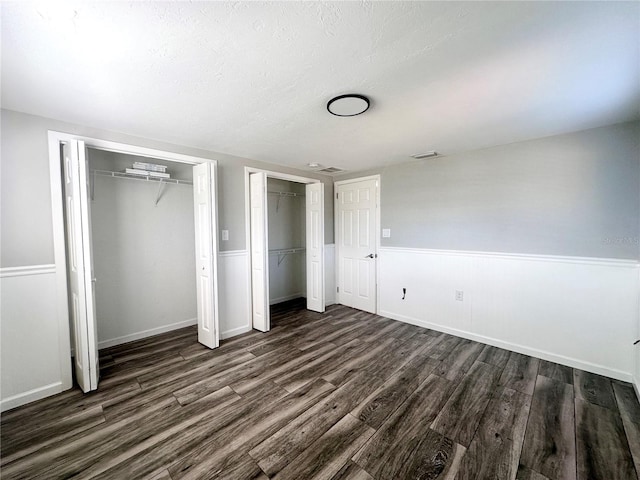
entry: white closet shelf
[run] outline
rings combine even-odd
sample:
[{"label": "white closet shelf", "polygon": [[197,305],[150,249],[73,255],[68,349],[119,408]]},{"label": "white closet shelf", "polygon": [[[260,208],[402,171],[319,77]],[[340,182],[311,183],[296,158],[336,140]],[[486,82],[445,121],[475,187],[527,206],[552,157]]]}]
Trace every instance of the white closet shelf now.
[{"label": "white closet shelf", "polygon": [[160,182],[161,183],[181,185],[193,185],[193,182],[189,180],[183,180],[172,178],[165,178],[132,174],[127,173],[123,172],[107,171],[103,170],[93,170],[89,173],[99,176],[104,176],[116,178],[120,178],[137,180],[144,181]]},{"label": "white closet shelf", "polygon": [[277,195],[281,197],[304,197],[305,195],[304,193],[300,193],[284,191],[268,191],[267,194]]},{"label": "white closet shelf", "polygon": [[306,249],[303,247],[296,247],[294,248],[269,250],[269,253],[273,255],[282,255],[300,253],[305,251]]},{"label": "white closet shelf", "polygon": [[121,172],[101,170],[90,170],[91,188],[91,200],[94,200],[95,190],[94,180],[96,176],[102,176],[115,178],[128,179],[149,182],[155,182],[159,184],[157,194],[156,193],[155,205],[157,205],[163,193],[164,186],[168,184],[179,185],[193,185],[193,181],[187,180],[183,180],[172,178],[166,178],[140,175]]},{"label": "white closet shelf", "polygon": [[306,194],[287,191],[267,191],[267,193],[272,195],[276,195],[278,196],[276,206],[276,212],[280,211],[279,210],[280,202],[281,198],[285,197],[286,198],[294,198],[299,197],[297,198],[305,197],[305,195]]},{"label": "white closet shelf", "polygon": [[304,252],[307,250],[303,247],[296,247],[294,248],[269,250],[269,255],[278,255],[278,261],[277,265],[279,266],[286,257],[288,255],[296,254]]}]

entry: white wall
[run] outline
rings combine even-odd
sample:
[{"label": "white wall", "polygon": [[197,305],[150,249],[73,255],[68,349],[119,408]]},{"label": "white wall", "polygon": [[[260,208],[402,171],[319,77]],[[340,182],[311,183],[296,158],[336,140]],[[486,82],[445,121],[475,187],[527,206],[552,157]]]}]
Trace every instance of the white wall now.
[{"label": "white wall", "polygon": [[[630,382],[634,368],[634,349],[632,345],[636,335],[638,307],[638,263],[634,261],[569,257],[521,255],[383,247],[380,251],[380,286],[379,313],[384,316],[449,333]],[[463,301],[455,301],[456,291],[463,291]],[[402,300],[402,287],[407,289],[406,298]]]},{"label": "white wall", "polygon": [[[164,185],[161,197],[156,205],[159,183],[101,176],[94,176],[91,207],[96,298],[96,306],[99,349],[161,333],[197,323],[195,267],[193,189],[191,185]],[[89,149],[90,170],[123,171],[141,158],[134,156]],[[143,159],[167,165],[172,178],[192,180],[192,166],[183,164]]]}]

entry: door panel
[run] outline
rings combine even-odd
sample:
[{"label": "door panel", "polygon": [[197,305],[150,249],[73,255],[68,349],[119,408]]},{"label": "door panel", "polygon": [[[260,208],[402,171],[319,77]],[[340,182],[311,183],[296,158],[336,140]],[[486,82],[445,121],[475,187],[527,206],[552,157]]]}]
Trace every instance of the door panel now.
[{"label": "door panel", "polygon": [[270,330],[270,325],[268,271],[268,264],[267,260],[268,252],[267,200],[267,178],[264,172],[250,174],[250,218],[251,230],[250,235],[251,247],[252,320],[253,328],[265,332]]},{"label": "door panel", "polygon": [[306,184],[306,261],[307,283],[307,309],[319,312],[325,312],[324,265],[324,186],[322,183]]},{"label": "door panel", "polygon": [[377,257],[376,245],[377,191],[377,180],[364,180],[345,184],[337,186],[338,202],[337,212],[339,220],[336,234],[338,251],[338,303],[369,312],[376,313],[376,279]]},{"label": "door panel", "polygon": [[80,141],[70,141],[62,144],[62,161],[64,177],[64,184],[68,282],[71,320],[74,330],[75,369],[76,379],[82,390],[86,392],[97,389],[99,372],[95,310],[95,296],[91,239],[91,231],[87,157],[84,142]]},{"label": "door panel", "polygon": [[209,162],[193,166],[195,233],[197,314],[198,326],[198,341],[209,348],[217,348],[219,344],[219,336],[217,298],[217,235],[215,177],[215,166]]}]

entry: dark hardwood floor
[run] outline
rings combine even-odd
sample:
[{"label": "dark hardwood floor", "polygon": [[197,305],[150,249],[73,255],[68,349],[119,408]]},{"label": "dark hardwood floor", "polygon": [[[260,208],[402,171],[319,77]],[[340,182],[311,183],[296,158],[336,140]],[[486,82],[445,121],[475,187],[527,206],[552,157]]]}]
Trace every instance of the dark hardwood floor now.
[{"label": "dark hardwood floor", "polygon": [[273,307],[271,333],[253,332],[224,341],[214,352],[196,343],[196,328],[188,328],[101,351],[101,379],[98,391],[84,396],[77,388],[2,414],[0,472],[2,479],[26,478],[184,479],[266,479],[401,480],[405,479],[634,480],[640,467],[640,406],[631,385],[515,353],[343,307],[331,306],[325,314],[307,312],[298,301]]}]

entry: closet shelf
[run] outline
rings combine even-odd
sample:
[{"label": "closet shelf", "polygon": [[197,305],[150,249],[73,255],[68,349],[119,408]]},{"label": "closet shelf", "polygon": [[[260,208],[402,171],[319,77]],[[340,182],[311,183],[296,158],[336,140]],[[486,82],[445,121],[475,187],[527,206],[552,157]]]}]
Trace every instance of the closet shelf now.
[{"label": "closet shelf", "polygon": [[281,197],[303,197],[306,195],[302,193],[301,193],[282,191],[268,191],[267,194],[277,195]]},{"label": "closet shelf", "polygon": [[183,180],[171,178],[164,178],[132,174],[121,172],[110,171],[100,170],[92,170],[91,173],[98,176],[106,176],[116,178],[132,179],[135,180],[157,182],[169,184],[182,185],[193,185],[193,182],[188,180]]},{"label": "closet shelf", "polygon": [[272,195],[276,195],[278,196],[276,206],[276,212],[278,212],[279,211],[280,201],[283,197],[288,198],[305,197],[305,195],[306,194],[287,191],[267,191],[267,193]]},{"label": "closet shelf", "polygon": [[307,250],[303,247],[296,247],[294,248],[269,250],[269,255],[278,255],[278,261],[277,265],[279,266],[286,257],[288,255],[296,254],[304,252]]},{"label": "closet shelf", "polygon": [[171,178],[165,178],[139,175],[122,172],[99,170],[93,170],[90,172],[91,186],[91,200],[94,200],[95,190],[94,180],[96,176],[103,176],[115,178],[128,179],[149,182],[155,182],[159,184],[155,202],[156,207],[162,195],[164,186],[168,184],[179,185],[193,185],[193,182],[188,180],[183,180]]}]

